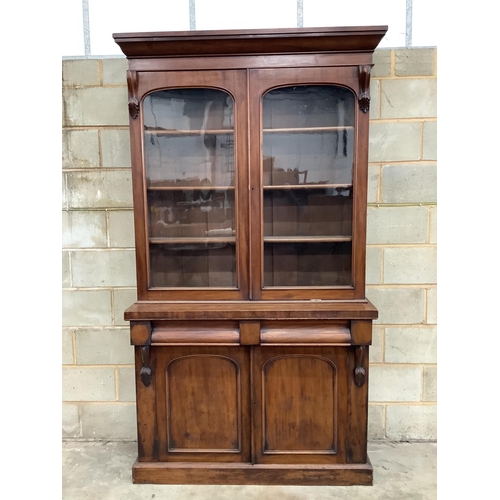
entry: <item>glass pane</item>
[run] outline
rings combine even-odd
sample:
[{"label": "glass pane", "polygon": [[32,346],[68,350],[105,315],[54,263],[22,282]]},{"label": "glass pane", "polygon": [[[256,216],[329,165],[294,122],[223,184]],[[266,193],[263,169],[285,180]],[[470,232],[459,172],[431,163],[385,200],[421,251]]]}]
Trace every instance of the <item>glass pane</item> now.
[{"label": "glass pane", "polygon": [[212,89],[177,89],[154,92],[144,99],[144,111],[146,174],[148,186],[232,186],[234,181],[234,118],[232,97],[224,92]]},{"label": "glass pane", "polygon": [[205,189],[201,190],[165,190],[148,192],[149,220],[149,237],[193,237],[234,236],[234,190],[220,190]]},{"label": "glass pane", "polygon": [[351,284],[352,234],[354,131],[354,97],[351,91],[341,87],[325,85],[280,87],[267,93],[263,100],[263,152],[264,246],[264,286],[345,286]]},{"label": "glass pane", "polygon": [[278,286],[282,287],[295,286],[317,287],[322,286],[346,286],[351,284],[351,242],[294,243],[265,243],[264,250],[264,287]]},{"label": "glass pane", "polygon": [[264,189],[264,236],[352,236],[352,189],[344,188],[330,188],[320,189]]},{"label": "glass pane", "polygon": [[236,245],[234,171],[234,104],[231,96],[219,90],[202,88],[163,90],[151,94],[144,99],[144,136],[150,248],[150,287],[236,287]]},{"label": "glass pane", "polygon": [[276,89],[266,94],[263,103],[263,157],[264,185],[272,185],[351,184],[354,146],[354,98],[352,93],[344,88],[332,86],[296,86]]},{"label": "glass pane", "polygon": [[221,242],[219,243],[201,244],[197,243],[193,244],[186,243],[182,244],[166,244],[152,245],[150,249],[151,263],[151,287],[212,287],[223,288],[236,286],[236,267],[235,244]]}]

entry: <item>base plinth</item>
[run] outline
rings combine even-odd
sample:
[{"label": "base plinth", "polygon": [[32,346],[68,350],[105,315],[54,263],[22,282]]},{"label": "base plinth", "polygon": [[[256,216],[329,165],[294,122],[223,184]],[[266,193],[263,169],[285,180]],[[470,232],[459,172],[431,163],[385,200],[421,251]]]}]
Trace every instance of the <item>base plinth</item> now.
[{"label": "base plinth", "polygon": [[136,461],[132,469],[133,484],[192,484],[199,485],[203,484],[268,485],[334,485],[338,486],[361,485],[373,485],[373,468],[368,458],[367,464],[304,465],[264,464],[232,463],[140,462]]}]

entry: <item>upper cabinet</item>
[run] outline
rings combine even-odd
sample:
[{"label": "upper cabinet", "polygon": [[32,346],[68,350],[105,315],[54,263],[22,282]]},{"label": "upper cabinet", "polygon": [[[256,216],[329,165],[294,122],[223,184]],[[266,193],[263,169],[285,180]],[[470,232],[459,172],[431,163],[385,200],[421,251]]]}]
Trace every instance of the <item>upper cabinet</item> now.
[{"label": "upper cabinet", "polygon": [[364,299],[365,271],[367,164],[371,53],[385,32],[385,27],[272,31],[123,34],[114,37],[130,61],[128,75],[136,237],[138,300],[289,300]]}]

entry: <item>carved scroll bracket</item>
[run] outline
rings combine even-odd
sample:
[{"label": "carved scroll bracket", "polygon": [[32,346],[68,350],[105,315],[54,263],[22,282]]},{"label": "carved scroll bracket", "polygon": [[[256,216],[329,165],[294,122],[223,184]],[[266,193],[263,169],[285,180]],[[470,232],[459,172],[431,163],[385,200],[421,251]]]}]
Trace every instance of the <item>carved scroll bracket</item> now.
[{"label": "carved scroll bracket", "polygon": [[359,387],[363,386],[366,380],[366,372],[363,366],[364,358],[366,347],[364,346],[358,346],[355,350],[355,361],[354,380],[357,386]]},{"label": "carved scroll bracket", "polygon": [[140,372],[140,378],[143,383],[147,388],[151,384],[152,378],[152,371],[150,365],[150,346],[140,346],[141,354],[142,366]]},{"label": "carved scroll bracket", "polygon": [[127,73],[128,97],[128,101],[129,113],[132,118],[135,119],[138,117],[139,111],[139,102],[137,97],[138,89],[138,74],[136,71],[132,71],[128,70]]},{"label": "carved scroll bracket", "polygon": [[365,113],[369,112],[370,102],[370,74],[372,65],[360,65],[358,77],[359,77],[359,88],[360,88],[358,100],[361,111]]}]

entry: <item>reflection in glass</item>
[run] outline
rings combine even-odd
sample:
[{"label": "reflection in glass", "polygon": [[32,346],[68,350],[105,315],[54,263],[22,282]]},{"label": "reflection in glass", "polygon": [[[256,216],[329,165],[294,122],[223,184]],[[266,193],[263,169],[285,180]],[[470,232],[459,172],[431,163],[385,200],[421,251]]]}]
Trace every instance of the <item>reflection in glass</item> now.
[{"label": "reflection in glass", "polygon": [[267,93],[263,100],[263,173],[264,185],[309,184],[352,184],[352,178],[354,135],[354,98],[352,93],[346,89],[334,86],[295,86],[276,89]]},{"label": "reflection in glass", "polygon": [[268,287],[273,286],[306,286],[310,287],[329,286],[345,286],[351,284],[351,255],[352,247],[351,242],[291,243],[265,243],[264,250],[264,286]]},{"label": "reflection in glass", "polygon": [[214,287],[223,288],[236,286],[236,257],[234,244],[222,242],[206,244],[197,244],[183,243],[164,245],[150,245],[151,271],[151,287]]},{"label": "reflection in glass", "polygon": [[148,191],[148,204],[150,212],[149,220],[150,224],[149,231],[150,237],[189,237],[234,236],[234,190],[214,190],[208,189],[206,190],[174,190]]},{"label": "reflection in glass", "polygon": [[232,96],[218,89],[196,88],[157,91],[147,96],[144,101],[143,111],[144,123],[144,142],[149,222],[148,226],[150,255],[150,287],[213,287],[224,288],[237,286],[236,279],[235,195],[234,184],[234,105]]},{"label": "reflection in glass", "polygon": [[231,186],[234,181],[234,128],[233,99],[228,93],[212,89],[176,89],[155,92],[144,99],[144,120],[145,134],[144,141],[146,157],[146,174],[149,186],[170,186],[174,185],[191,186],[205,185],[218,186]]},{"label": "reflection in glass", "polygon": [[310,184],[352,184],[353,143],[354,135],[354,130],[338,131],[333,130],[319,133],[305,132],[283,133],[269,132],[264,135],[263,154],[264,181],[265,185]]},{"label": "reflection in glass", "polygon": [[346,188],[320,188],[318,189],[276,189],[264,190],[264,236],[270,236],[352,236],[352,189]]},{"label": "reflection in glass", "polygon": [[352,92],[342,87],[327,85],[278,87],[263,97],[263,145],[264,253],[264,286],[347,286],[351,284],[353,190],[352,186],[354,153],[354,97]]}]

